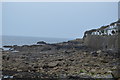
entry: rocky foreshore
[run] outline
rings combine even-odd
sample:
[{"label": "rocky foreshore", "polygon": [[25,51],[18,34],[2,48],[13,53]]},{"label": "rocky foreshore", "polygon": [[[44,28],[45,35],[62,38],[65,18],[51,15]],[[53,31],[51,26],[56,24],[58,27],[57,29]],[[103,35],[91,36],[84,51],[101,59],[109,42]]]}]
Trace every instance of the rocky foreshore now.
[{"label": "rocky foreshore", "polygon": [[74,40],[70,40],[72,41],[57,43],[51,44],[41,41],[43,42],[37,42],[37,44],[35,45],[30,45],[16,46],[18,45],[10,46],[5,46],[3,47],[10,48],[9,50],[2,50],[2,62],[3,66],[2,68],[3,74],[3,78],[10,78],[14,79],[21,78],[31,78],[50,79],[60,80],[64,79],[68,80],[81,79],[85,78],[88,79],[95,79],[97,80],[101,78],[114,80],[120,77],[119,72],[119,61],[120,59],[117,52],[110,50],[94,50],[84,45],[84,43],[82,39],[78,39]]}]

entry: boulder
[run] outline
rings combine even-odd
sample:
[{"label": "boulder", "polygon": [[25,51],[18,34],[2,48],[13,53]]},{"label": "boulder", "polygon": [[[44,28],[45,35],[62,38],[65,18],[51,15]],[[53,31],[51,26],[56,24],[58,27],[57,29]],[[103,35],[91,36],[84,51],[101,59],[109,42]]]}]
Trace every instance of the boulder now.
[{"label": "boulder", "polygon": [[59,62],[60,61],[56,61],[48,63],[48,67],[51,68],[58,66]]},{"label": "boulder", "polygon": [[97,51],[98,55],[99,54],[103,52],[100,50]]},{"label": "boulder", "polygon": [[6,46],[2,46],[5,48],[12,48],[14,46],[4,45]]},{"label": "boulder", "polygon": [[39,41],[39,42],[36,43],[38,44],[47,44],[47,43],[43,41]]},{"label": "boulder", "polygon": [[116,78],[120,78],[120,69],[116,69],[116,70],[112,72],[113,77]]}]

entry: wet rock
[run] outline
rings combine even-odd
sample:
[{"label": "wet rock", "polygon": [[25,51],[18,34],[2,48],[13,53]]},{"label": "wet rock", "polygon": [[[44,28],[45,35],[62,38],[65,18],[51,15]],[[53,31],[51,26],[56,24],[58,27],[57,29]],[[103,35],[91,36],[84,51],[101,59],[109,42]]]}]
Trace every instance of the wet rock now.
[{"label": "wet rock", "polygon": [[98,56],[98,53],[95,51],[94,51],[90,53],[94,56]]},{"label": "wet rock", "polygon": [[12,48],[14,46],[5,45],[7,46],[2,46],[5,48]]},{"label": "wet rock", "polygon": [[43,41],[39,41],[39,42],[36,43],[38,44],[47,44],[47,43]]}]

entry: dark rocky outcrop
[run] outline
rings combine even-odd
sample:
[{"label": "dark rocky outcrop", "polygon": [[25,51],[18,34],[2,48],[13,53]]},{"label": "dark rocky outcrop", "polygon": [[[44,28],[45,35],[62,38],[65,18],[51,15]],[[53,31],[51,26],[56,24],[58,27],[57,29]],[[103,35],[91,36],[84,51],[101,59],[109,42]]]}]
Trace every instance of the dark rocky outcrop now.
[{"label": "dark rocky outcrop", "polygon": [[42,45],[43,44],[47,44],[47,43],[43,41],[40,41],[36,43]]}]

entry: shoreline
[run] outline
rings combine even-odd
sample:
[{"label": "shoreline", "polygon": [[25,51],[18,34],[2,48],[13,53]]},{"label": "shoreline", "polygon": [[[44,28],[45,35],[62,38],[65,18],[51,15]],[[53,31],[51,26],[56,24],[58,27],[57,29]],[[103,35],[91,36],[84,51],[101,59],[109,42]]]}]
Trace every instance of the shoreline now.
[{"label": "shoreline", "polygon": [[[43,42],[43,41],[38,42],[38,45],[30,45],[16,46],[18,45],[11,46],[11,50],[5,51],[3,49],[3,75],[5,75],[5,70],[16,71],[18,71],[12,74],[13,78],[27,78],[31,77],[42,78],[46,78],[44,77],[46,76],[37,75],[37,74],[35,75],[36,72],[46,74],[49,75],[45,77],[51,78],[54,78],[56,74],[57,79],[58,78],[62,75],[66,78],[86,78],[84,77],[91,78],[114,78],[112,74],[113,70],[117,70],[117,66],[120,64],[116,61],[120,58],[117,58],[117,52],[116,54],[112,54],[115,53],[111,51],[95,50],[94,50],[84,45],[84,42],[80,39],[76,39],[78,40],[73,40],[65,42],[51,44]],[[8,47],[10,47],[9,45]],[[116,69],[115,67],[116,65]],[[27,76],[24,76],[25,75]]]},{"label": "shoreline", "polygon": [[90,78],[94,79],[97,78],[96,80],[101,80],[98,78],[106,78],[105,80],[110,78],[113,80],[119,80],[120,78],[120,56],[119,52],[120,48],[119,44],[119,39],[120,35],[117,33],[120,33],[119,26],[120,28],[120,18],[119,20],[109,25],[103,26],[97,29],[93,29],[85,32],[84,35],[83,39],[77,39],[59,43],[54,43],[52,44],[42,41],[35,43],[38,45],[24,45],[20,46],[16,45],[12,46],[3,46],[11,49],[7,51],[2,50],[3,75],[6,75],[7,72],[4,71],[17,71],[12,74],[13,78],[40,78],[45,79],[45,78],[49,79],[54,78],[60,78],[60,80],[64,77],[65,78],[71,80],[69,79]]}]

